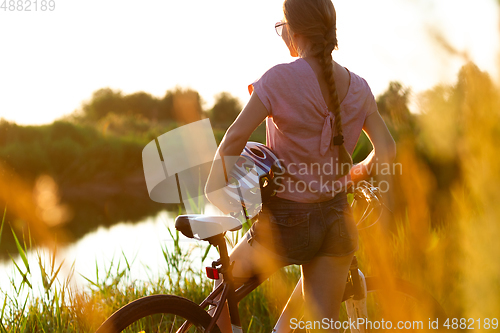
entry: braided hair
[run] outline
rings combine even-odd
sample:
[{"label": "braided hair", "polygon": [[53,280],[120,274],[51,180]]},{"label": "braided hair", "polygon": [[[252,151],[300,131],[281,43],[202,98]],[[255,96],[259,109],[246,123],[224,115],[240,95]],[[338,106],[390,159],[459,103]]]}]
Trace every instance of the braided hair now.
[{"label": "braided hair", "polygon": [[336,13],[331,0],[285,0],[283,7],[285,19],[290,29],[294,32],[302,35],[308,39],[311,43],[310,55],[318,58],[328,89],[330,96],[328,108],[334,114],[334,121],[332,125],[332,131],[334,134],[332,137],[331,148],[338,147],[338,155],[340,166],[340,172],[337,176],[337,178],[347,175],[352,167],[352,159],[345,147],[344,143],[339,99],[334,78],[332,51],[338,47],[336,31]]}]

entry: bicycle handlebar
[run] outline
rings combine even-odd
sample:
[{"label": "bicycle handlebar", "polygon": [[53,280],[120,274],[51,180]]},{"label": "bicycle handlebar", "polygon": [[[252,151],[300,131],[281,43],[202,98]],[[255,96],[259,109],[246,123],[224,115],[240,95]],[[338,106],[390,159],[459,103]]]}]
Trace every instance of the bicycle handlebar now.
[{"label": "bicycle handlebar", "polygon": [[381,201],[381,193],[379,188],[370,184],[370,183],[365,181],[358,183],[355,187],[351,187],[349,192],[354,194],[355,201],[358,201],[360,199],[364,200],[367,204],[365,211],[359,219],[357,223],[358,229],[365,229],[370,227],[377,223],[381,216],[383,210],[381,209],[378,217],[373,223],[368,226],[360,228],[360,226],[368,217],[375,209],[380,207],[384,204]]},{"label": "bicycle handlebar", "polygon": [[381,193],[379,188],[374,186],[367,182],[359,182],[356,187],[351,187],[349,192],[353,193],[356,200],[363,199],[369,204],[373,205],[377,207],[381,205]]}]

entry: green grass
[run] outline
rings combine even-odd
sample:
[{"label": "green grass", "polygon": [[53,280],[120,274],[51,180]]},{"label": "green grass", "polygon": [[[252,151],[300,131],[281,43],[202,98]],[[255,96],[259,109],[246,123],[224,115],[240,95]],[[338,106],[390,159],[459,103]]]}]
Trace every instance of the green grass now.
[{"label": "green grass", "polygon": [[[70,283],[73,273],[68,276],[61,275],[61,268],[64,263],[56,263],[56,253],[52,252],[48,264],[43,261],[43,250],[37,249],[37,262],[30,262],[27,253],[32,238],[20,240],[12,228],[20,261],[10,258],[16,270],[11,279],[12,290],[8,292],[4,290],[0,291],[4,296],[0,318],[2,332],[87,332],[95,330],[102,322],[116,310],[130,302],[144,296],[156,294],[173,294],[185,297],[199,303],[210,293],[213,284],[193,262],[198,259],[193,254],[193,249],[181,247],[179,231],[169,230],[173,243],[173,250],[164,246],[162,250],[167,268],[145,281],[133,279],[132,261],[124,255],[111,261],[105,269],[99,268],[96,262],[95,276],[82,276],[88,286],[82,290],[75,289]],[[298,279],[299,271],[296,267],[289,267],[272,277],[241,302],[240,309],[244,326],[250,326],[250,332],[266,332],[270,330]],[[39,270],[41,274],[42,286],[35,285],[34,272]],[[1,226],[0,232],[7,230],[4,216]],[[201,247],[207,248],[206,244],[199,243]],[[42,292],[36,289],[42,287]],[[36,270],[32,266],[38,266]]]},{"label": "green grass", "polygon": [[[181,246],[182,237],[177,230],[169,230],[173,247],[163,247],[162,251],[166,268],[145,281],[134,279],[133,259],[122,256],[115,258],[104,268],[99,268],[96,261],[95,276],[82,276],[86,283],[84,289],[75,289],[70,282],[72,275],[64,276],[60,273],[63,263],[56,263],[56,253],[52,252],[47,264],[42,259],[42,250],[37,250],[37,260],[31,263],[26,253],[31,239],[19,239],[12,230],[20,258],[17,262],[11,259],[16,269],[15,275],[11,278],[13,290],[9,292],[2,291],[5,297],[0,318],[2,332],[89,332],[94,330],[117,309],[138,298],[155,294],[172,294],[185,297],[199,304],[212,290],[212,281],[205,277],[203,272],[197,268],[200,258],[194,255],[194,249]],[[384,256],[394,263],[391,275],[403,277],[418,284],[448,304],[459,299],[452,294],[443,297],[442,292],[436,284],[436,275],[428,274],[428,281],[420,280],[418,274],[422,273],[413,256],[417,254],[418,248],[410,236],[410,227],[407,221],[401,223],[397,233],[392,235],[390,242],[384,245],[385,252],[375,253],[372,246],[380,244],[379,226],[372,228],[361,234],[361,247],[357,254],[362,271],[367,275],[379,274],[381,269],[388,268],[387,263],[380,262],[380,256]],[[242,301],[239,308],[243,326],[250,332],[269,332],[280,314],[300,275],[299,266],[290,266],[279,271]],[[438,244],[442,247],[448,236],[443,231],[435,234]],[[35,285],[35,272],[41,271],[42,286]],[[0,230],[8,230],[3,218]],[[341,319],[346,320],[345,311],[341,311]],[[200,242],[202,250],[207,248],[207,244]],[[237,241],[237,236],[233,234],[231,241]],[[451,290],[456,290],[456,286],[452,284]],[[435,251],[442,249],[438,246]],[[41,292],[36,288],[43,288]]]},{"label": "green grass", "polygon": [[[162,251],[166,268],[145,281],[134,279],[132,266],[134,260],[123,255],[114,259],[104,268],[99,268],[96,261],[95,276],[82,276],[86,283],[85,289],[75,289],[70,282],[72,275],[64,276],[60,273],[63,263],[56,263],[56,252],[52,252],[48,263],[44,263],[42,250],[37,250],[37,261],[30,262],[27,253],[32,238],[20,239],[11,228],[20,260],[11,259],[16,269],[15,274],[11,279],[13,290],[9,292],[1,291],[5,296],[0,318],[2,332],[89,332],[94,330],[117,309],[138,298],[155,294],[172,294],[185,297],[199,304],[212,290],[212,281],[205,277],[203,271],[197,269],[200,258],[194,255],[194,249],[180,246],[182,237],[177,230],[169,230],[173,247],[163,246]],[[389,265],[380,262],[380,256],[384,256],[394,263],[394,270],[389,273],[416,282],[435,295],[441,294],[430,274],[428,282],[417,279],[421,268],[415,264],[415,259],[410,257],[419,249],[411,242],[409,222],[401,222],[397,233],[392,235],[390,242],[384,245],[385,252],[377,253],[373,250],[374,244],[380,246],[379,226],[372,228],[361,234],[361,247],[357,254],[362,271],[367,275],[377,274]],[[289,266],[279,271],[242,301],[239,308],[243,326],[250,332],[269,332],[272,328],[300,276],[299,266]],[[40,270],[42,285],[37,287],[33,273]],[[438,242],[445,242],[447,237],[445,233],[435,233]],[[237,242],[239,235],[233,232],[229,243]],[[451,295],[444,299],[445,303],[458,300]],[[0,233],[8,229],[3,218]],[[200,242],[201,250],[209,248],[207,244]],[[341,318],[346,319],[345,311],[341,311]],[[41,292],[36,288],[43,288]]]}]

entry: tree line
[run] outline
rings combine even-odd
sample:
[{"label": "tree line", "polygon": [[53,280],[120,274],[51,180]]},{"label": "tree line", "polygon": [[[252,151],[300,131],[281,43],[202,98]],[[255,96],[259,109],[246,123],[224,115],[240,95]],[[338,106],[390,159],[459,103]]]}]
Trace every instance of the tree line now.
[{"label": "tree line", "polygon": [[226,127],[234,121],[243,107],[239,99],[226,92],[222,92],[215,96],[215,102],[212,108],[204,110],[202,106],[202,99],[197,91],[190,89],[184,89],[177,87],[173,90],[167,90],[164,96],[159,98],[142,91],[129,94],[124,94],[119,90],[114,90],[110,88],[103,88],[98,90],[93,93],[90,101],[83,103],[82,107],[74,115],[74,119],[85,122],[97,122],[105,118],[111,114],[137,117],[156,122],[167,122],[172,121],[180,124],[195,121],[208,116],[214,125],[218,127]]},{"label": "tree line", "polygon": [[[89,101],[82,104],[82,108],[73,114],[73,119],[83,122],[98,122],[111,115],[138,117],[147,120],[155,122],[166,122],[187,123],[208,117],[214,126],[221,128],[227,128],[236,118],[241,111],[243,106],[240,100],[227,92],[221,92],[215,96],[215,103],[209,110],[202,107],[203,102],[199,93],[193,89],[176,87],[172,90],[167,90],[164,96],[159,98],[142,91],[124,95],[120,90],[114,90],[107,87],[95,91]],[[411,93],[410,89],[404,86],[399,82],[390,82],[387,90],[376,98],[377,103],[380,114],[392,125],[398,127],[413,126],[414,117],[410,112],[408,105]]]}]

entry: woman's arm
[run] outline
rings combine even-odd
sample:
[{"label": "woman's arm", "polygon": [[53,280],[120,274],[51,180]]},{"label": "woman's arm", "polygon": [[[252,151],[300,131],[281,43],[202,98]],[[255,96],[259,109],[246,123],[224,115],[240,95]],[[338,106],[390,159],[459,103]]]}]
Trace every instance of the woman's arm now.
[{"label": "woman's arm", "polygon": [[251,96],[249,101],[232,125],[228,129],[220,145],[218,150],[222,156],[239,156],[247,142],[248,139],[253,132],[262,122],[266,118],[268,114],[267,110],[257,95],[254,92]]},{"label": "woman's arm", "polygon": [[[220,165],[215,161],[222,157],[239,156],[243,150],[251,134],[262,122],[267,117],[268,112],[264,105],[256,94],[252,93],[249,101],[237,118],[229,128],[225,134],[217,151],[205,189],[206,196],[210,201],[225,213],[229,212],[232,208],[227,206],[225,199],[220,196],[214,195],[214,191],[222,188],[226,186],[226,181],[223,176],[223,172],[215,172],[216,165]],[[228,164],[229,160],[234,162],[236,159],[227,158],[224,160],[227,173],[229,174],[233,166]]]},{"label": "woman's arm", "polygon": [[352,181],[355,183],[367,178],[373,173],[372,170],[376,170],[376,163],[390,163],[394,160],[396,153],[396,145],[386,125],[378,111],[369,115],[365,120],[363,128],[364,131],[370,140],[373,146],[372,152],[362,161],[354,166],[353,167],[350,172]]}]

